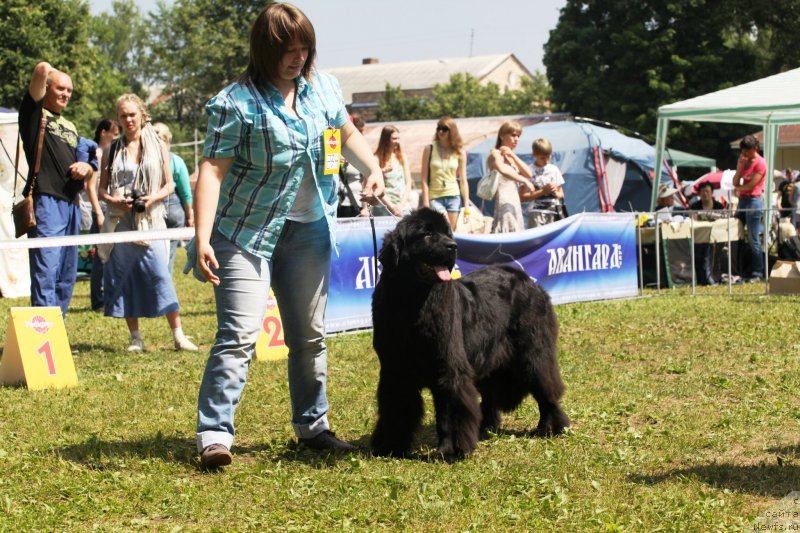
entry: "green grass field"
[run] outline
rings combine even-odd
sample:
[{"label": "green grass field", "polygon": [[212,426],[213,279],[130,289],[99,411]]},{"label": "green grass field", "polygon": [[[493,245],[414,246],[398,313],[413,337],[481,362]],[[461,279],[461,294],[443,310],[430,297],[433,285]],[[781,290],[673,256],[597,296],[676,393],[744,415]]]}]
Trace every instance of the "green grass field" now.
[{"label": "green grass field", "polygon": [[[797,297],[729,296],[724,288],[707,288],[692,298],[685,290],[663,291],[660,297],[563,305],[556,308],[561,321],[560,360],[567,391],[563,404],[574,425],[565,437],[547,439],[528,438],[538,416],[532,398],[504,419],[503,432],[481,443],[473,457],[454,465],[425,460],[435,449],[432,403],[426,395],[426,419],[416,444],[421,459],[374,459],[367,453],[333,457],[297,448],[292,435],[285,362],[254,362],[238,413],[234,464],[219,473],[201,471],[194,445],[197,390],[215,327],[211,287],[175,273],[185,330],[202,346],[201,354],[174,353],[166,319],[143,320],[146,353],[128,355],[125,323],[89,311],[88,282],[78,282],[67,327],[80,383],[77,388],[32,392],[24,388],[0,387],[0,531],[257,531],[276,530],[539,531],[741,531],[789,492],[800,489],[800,344]],[[368,333],[335,336],[329,340],[329,415],[337,435],[366,449],[374,420],[378,365]],[[5,322],[10,307],[28,304],[26,300],[2,300],[0,310]]]}]

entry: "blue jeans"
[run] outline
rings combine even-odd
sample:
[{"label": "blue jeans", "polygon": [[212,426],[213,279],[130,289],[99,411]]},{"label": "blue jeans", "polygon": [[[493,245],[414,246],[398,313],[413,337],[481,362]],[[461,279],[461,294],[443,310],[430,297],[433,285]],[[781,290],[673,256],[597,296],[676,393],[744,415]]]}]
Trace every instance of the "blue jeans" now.
[{"label": "blue jeans", "polygon": [[457,195],[452,196],[448,196],[430,199],[430,207],[435,210],[444,213],[449,212],[454,213],[458,213],[462,205],[462,201],[461,196]]},{"label": "blue jeans", "polygon": [[[179,197],[173,192],[164,203],[166,211],[166,224],[167,228],[181,228],[185,226],[185,213]],[[170,275],[173,273],[174,263],[178,242],[177,240],[170,240],[168,267]]]},{"label": "blue jeans", "polygon": [[[31,289],[31,305],[35,307],[42,306],[60,307],[63,315],[67,314],[77,276],[78,250],[76,246],[56,246],[29,250]],[[44,194],[36,194],[34,198],[34,207],[37,224],[28,234],[29,238],[60,236],[70,236],[79,234],[81,218],[80,208],[77,203],[69,202]]]},{"label": "blue jeans", "polygon": [[748,237],[748,248],[750,263],[750,277],[764,278],[764,254],[761,248],[760,235],[764,229],[763,222],[763,201],[761,197],[740,197],[735,216],[745,224]]},{"label": "blue jeans", "polygon": [[249,366],[262,325],[270,285],[275,293],[282,321],[285,341],[289,349],[288,375],[294,433],[301,438],[311,438],[329,428],[327,417],[328,405],[326,392],[327,370],[327,354],[324,336],[324,314],[327,302],[331,260],[331,247],[326,218],[307,224],[287,221],[270,261],[244,251],[216,231],[210,240],[220,267],[216,272],[221,284],[215,288],[218,328],[199,391],[198,406],[197,444],[199,451],[212,444],[218,443],[230,448],[234,438],[234,413],[245,385]]}]

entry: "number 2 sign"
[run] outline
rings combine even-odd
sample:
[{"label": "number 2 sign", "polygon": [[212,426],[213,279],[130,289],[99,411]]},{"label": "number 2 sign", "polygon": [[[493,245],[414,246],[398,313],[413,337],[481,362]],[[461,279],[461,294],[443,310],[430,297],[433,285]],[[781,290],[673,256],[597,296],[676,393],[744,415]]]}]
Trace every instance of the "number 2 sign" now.
[{"label": "number 2 sign", "polygon": [[262,330],[256,342],[256,351],[255,355],[257,360],[280,360],[288,357],[288,348],[285,344],[283,334],[282,324],[276,300],[270,288],[267,307],[262,324]]},{"label": "number 2 sign", "polygon": [[75,386],[78,382],[70,348],[61,314],[60,307],[19,307],[10,309],[10,313],[3,356],[0,360],[0,383],[12,385],[25,384],[29,390]]}]

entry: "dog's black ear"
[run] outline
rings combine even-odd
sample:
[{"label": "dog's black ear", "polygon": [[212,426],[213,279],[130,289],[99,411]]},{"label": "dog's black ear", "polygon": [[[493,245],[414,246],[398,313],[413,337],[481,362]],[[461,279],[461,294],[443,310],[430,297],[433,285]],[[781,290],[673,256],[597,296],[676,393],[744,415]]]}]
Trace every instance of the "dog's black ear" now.
[{"label": "dog's black ear", "polygon": [[397,268],[402,250],[402,240],[397,233],[397,229],[396,231],[389,232],[384,236],[382,248],[379,253],[378,259],[383,267],[383,272],[392,272]]}]

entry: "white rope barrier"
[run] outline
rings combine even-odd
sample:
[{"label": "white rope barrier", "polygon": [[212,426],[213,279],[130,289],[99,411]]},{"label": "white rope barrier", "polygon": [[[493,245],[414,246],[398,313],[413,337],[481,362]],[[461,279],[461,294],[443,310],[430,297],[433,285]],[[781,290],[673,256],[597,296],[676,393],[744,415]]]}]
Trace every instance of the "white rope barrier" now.
[{"label": "white rope barrier", "polygon": [[99,244],[141,241],[170,240],[188,240],[194,237],[195,230],[191,227],[184,227],[153,231],[125,231],[110,233],[86,234],[71,236],[64,236],[40,238],[25,238],[13,240],[0,240],[0,250],[27,249],[61,246],[79,246]]}]

